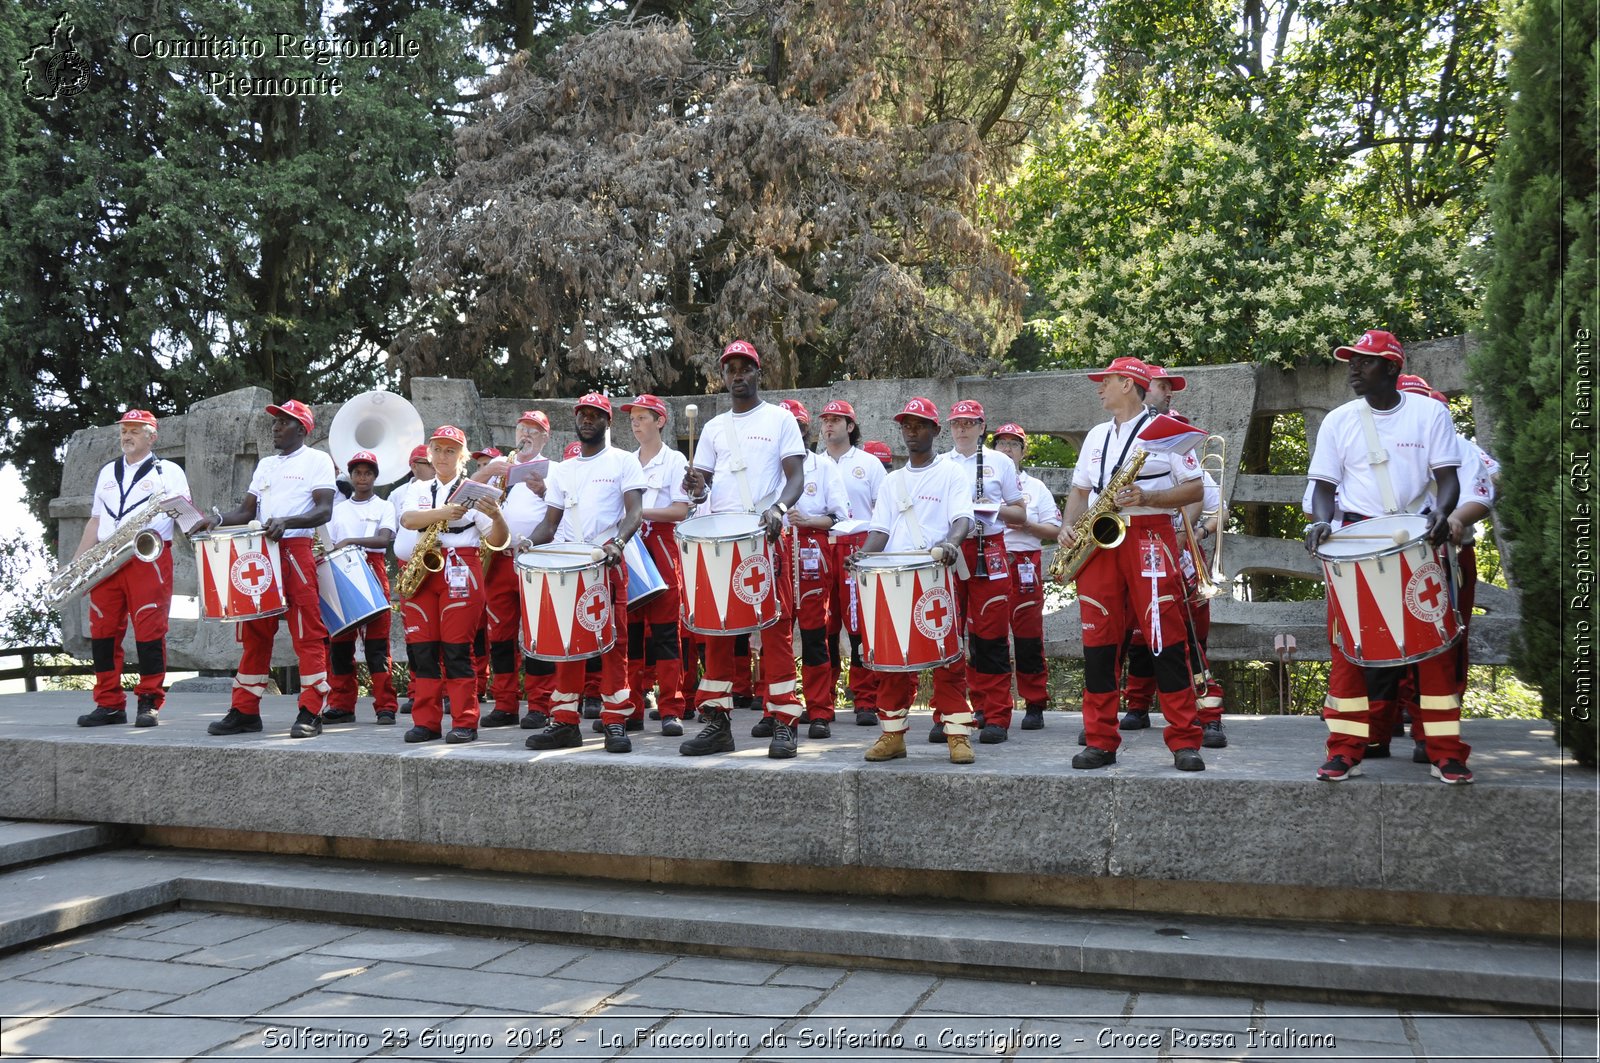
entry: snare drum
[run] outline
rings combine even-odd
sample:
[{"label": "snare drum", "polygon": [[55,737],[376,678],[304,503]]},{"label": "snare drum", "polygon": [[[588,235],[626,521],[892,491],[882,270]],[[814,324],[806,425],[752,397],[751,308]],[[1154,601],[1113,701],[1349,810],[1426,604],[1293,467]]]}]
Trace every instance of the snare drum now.
[{"label": "snare drum", "polygon": [[366,548],[352,545],[330,551],[317,565],[318,595],[322,618],[330,636],[382,614],[390,606],[383,586],[368,561]]},{"label": "snare drum", "polygon": [[777,622],[780,614],[772,549],[757,514],[723,513],[689,518],[673,528],[680,556],[682,579],[681,613],[683,625],[701,635],[734,635],[761,630]]},{"label": "snare drum", "polygon": [[917,672],[948,664],[962,657],[954,582],[948,568],[925,552],[868,554],[858,558],[854,578],[861,615],[862,659],[868,668],[888,672]]},{"label": "snare drum", "polygon": [[596,548],[586,543],[568,542],[534,547],[515,556],[521,604],[520,646],[524,655],[547,661],[570,661],[590,658],[608,651],[616,640],[616,623],[604,564],[591,558]]},{"label": "snare drum", "polygon": [[628,541],[624,548],[624,558],[628,572],[628,599],[626,609],[631,611],[642,606],[669,588],[644,542],[642,532]]},{"label": "snare drum", "polygon": [[268,540],[260,528],[216,528],[191,537],[195,547],[202,613],[203,618],[231,623],[280,615],[287,610],[279,543]]},{"label": "snare drum", "polygon": [[1329,641],[1354,663],[1371,668],[1411,664],[1446,652],[1462,637],[1463,627],[1457,604],[1457,582],[1449,549],[1437,550],[1426,541],[1426,518],[1412,514],[1397,514],[1359,521],[1331,534],[1316,550],[1326,578],[1329,595]]}]

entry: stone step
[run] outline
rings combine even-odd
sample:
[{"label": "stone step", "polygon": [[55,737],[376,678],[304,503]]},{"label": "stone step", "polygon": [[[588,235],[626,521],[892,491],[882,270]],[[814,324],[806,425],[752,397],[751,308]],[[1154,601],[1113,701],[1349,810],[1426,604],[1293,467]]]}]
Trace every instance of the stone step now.
[{"label": "stone step", "polygon": [[110,825],[96,824],[27,822],[0,818],[0,870],[7,869],[117,844],[124,840],[122,831]]},{"label": "stone step", "polygon": [[486,933],[800,962],[907,968],[1013,979],[1289,995],[1309,999],[1412,1001],[1450,1010],[1592,1008],[1598,986],[1592,957],[1576,957],[1572,943],[1440,932],[1011,907],[961,909],[946,903],[724,890],[685,889],[410,866],[186,851],[121,850],[85,855],[0,875],[0,952],[85,926],[171,905],[240,909],[309,919]]}]

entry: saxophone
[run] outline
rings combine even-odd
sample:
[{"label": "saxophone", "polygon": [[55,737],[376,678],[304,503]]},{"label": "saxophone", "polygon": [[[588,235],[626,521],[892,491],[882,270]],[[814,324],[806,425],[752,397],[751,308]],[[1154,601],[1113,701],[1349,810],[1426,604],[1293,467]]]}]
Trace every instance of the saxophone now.
[{"label": "saxophone", "polygon": [[442,570],[444,566],[444,555],[439,546],[439,541],[448,521],[440,520],[424,528],[413,547],[411,558],[396,581],[396,600],[392,608],[397,611],[401,609],[403,601],[414,596],[428,575]]},{"label": "saxophone", "polygon": [[45,599],[50,609],[57,609],[67,601],[89,590],[121,566],[131,555],[145,561],[155,561],[165,547],[162,538],[149,529],[150,525],[172,507],[175,498],[152,497],[106,539],[93,545],[82,555],[62,568],[52,576],[45,590]]},{"label": "saxophone", "polygon": [[1127,522],[1119,515],[1120,507],[1115,501],[1116,494],[1133,483],[1148,457],[1148,452],[1138,447],[1107,484],[1093,505],[1084,512],[1072,528],[1078,538],[1071,549],[1057,548],[1050,567],[1050,577],[1056,582],[1071,583],[1098,549],[1114,548],[1122,542],[1126,534]]}]

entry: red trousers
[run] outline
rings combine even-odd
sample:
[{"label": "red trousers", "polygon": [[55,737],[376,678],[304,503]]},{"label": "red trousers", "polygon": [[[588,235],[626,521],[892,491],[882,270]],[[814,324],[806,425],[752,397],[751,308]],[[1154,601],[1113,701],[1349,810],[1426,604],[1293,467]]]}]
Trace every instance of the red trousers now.
[{"label": "red trousers", "polygon": [[[1187,607],[1190,629],[1194,639],[1190,644],[1190,664],[1196,689],[1205,691],[1197,696],[1197,716],[1202,724],[1221,722],[1224,692],[1220,684],[1210,673],[1206,649],[1211,617],[1209,600],[1194,597],[1195,586],[1190,584]],[[1148,712],[1155,702],[1156,686],[1153,659],[1139,629],[1135,626],[1130,629],[1123,660],[1126,674],[1125,703],[1127,709]]]},{"label": "red trousers", "polygon": [[829,613],[830,599],[838,584],[834,558],[826,530],[798,529],[800,546],[797,555],[790,563],[798,569],[800,596],[798,607],[798,623],[801,641],[801,678],[807,714],[814,720],[832,721],[835,717],[836,699],[836,678],[828,645],[830,620]]},{"label": "red trousers", "polygon": [[1043,578],[1040,550],[1011,552],[1010,625],[1016,664],[1016,692],[1026,705],[1042,707],[1048,702],[1048,668],[1043,649]]},{"label": "red trousers", "polygon": [[678,624],[681,581],[672,524],[667,522],[647,522],[639,533],[642,544],[649,553],[666,585],[666,589],[638,607],[627,611],[630,705],[636,715],[642,715],[644,693],[659,685],[657,708],[662,719],[682,718],[684,707],[681,650],[682,641]]},{"label": "red trousers", "polygon": [[518,644],[521,616],[520,582],[512,552],[506,551],[495,555],[485,574],[485,619],[483,623],[487,650],[486,661],[476,661],[480,690],[484,683],[482,668],[492,667],[492,677],[489,681],[494,710],[517,715],[520,695],[518,677]]},{"label": "red trousers", "polygon": [[[395,711],[398,705],[391,674],[391,660],[389,648],[392,610],[386,610],[364,623],[354,625],[330,637],[329,644],[330,686],[329,708],[349,711],[354,708],[358,691],[354,668],[355,643],[360,635],[371,680],[375,711]],[[366,557],[387,598],[390,592],[385,555],[381,552],[368,551]]]},{"label": "red trousers", "polygon": [[977,536],[968,537],[961,546],[970,577],[957,581],[958,608],[965,621],[970,665],[966,677],[970,688],[972,709],[983,722],[1009,728],[1013,709],[1009,633],[1011,611],[1009,559],[1001,535],[988,535],[983,539],[984,561],[979,561]]},{"label": "red trousers", "polygon": [[140,678],[134,692],[141,698],[150,697],[158,710],[164,702],[166,659],[165,646],[172,594],[172,544],[168,541],[153,563],[131,558],[89,591],[90,635],[95,676],[93,699],[96,706],[125,709],[126,697],[120,685],[124,660],[122,639],[130,619],[133,625]]},{"label": "red trousers", "polygon": [[[797,685],[793,650],[794,610],[792,576],[783,578],[788,572],[788,549],[781,539],[774,547],[774,572],[780,575],[774,582],[780,615],[777,622],[759,632],[761,667],[767,711],[792,723],[802,714],[796,691]],[[737,667],[735,645],[740,636],[705,635],[705,672],[697,691],[697,707],[709,711],[727,712],[731,710],[733,694],[739,693],[737,672],[742,671],[748,685],[749,667]]]},{"label": "red trousers", "polygon": [[[628,683],[628,646],[626,637],[618,635],[610,648],[600,655],[601,669],[598,682],[602,703],[601,722],[607,724],[624,722],[631,713],[630,695]],[[580,660],[556,662],[551,718],[555,723],[578,725],[581,721],[579,703],[590,680],[588,674],[589,658]],[[618,564],[606,572],[613,617],[621,617],[627,597],[627,570],[625,564]]]},{"label": "red trousers", "polygon": [[321,616],[312,540],[309,536],[282,539],[279,544],[283,570],[277,574],[283,583],[287,605],[287,614],[239,622],[236,633],[243,649],[232,689],[231,707],[244,714],[257,715],[270,670],[273,643],[281,616],[286,619],[300,672],[299,708],[320,716],[331,691],[327,678],[326,628]]},{"label": "red trousers", "polygon": [[[453,727],[475,730],[478,720],[478,703],[471,645],[485,609],[483,577],[476,547],[446,550],[446,569],[426,575],[415,595],[404,602],[403,611],[411,670],[412,723],[434,731],[442,730],[442,696],[450,697]],[[466,567],[469,576],[465,597],[451,598],[446,575],[452,560]]]},{"label": "red trousers", "polygon": [[1155,650],[1155,672],[1161,710],[1167,722],[1163,737],[1170,749],[1200,748],[1202,735],[1190,668],[1182,603],[1184,590],[1170,518],[1160,515],[1131,517],[1126,538],[1115,548],[1096,550],[1077,576],[1085,658],[1083,712],[1087,744],[1110,752],[1119,748],[1117,675],[1127,629],[1136,623],[1148,645]]},{"label": "red trousers", "polygon": [[[966,669],[964,660],[958,659],[950,664],[933,669],[933,691],[930,701],[935,723],[943,723],[946,735],[970,735],[976,720],[967,699]],[[884,733],[903,732],[909,728],[908,711],[918,689],[921,672],[899,672],[877,671],[878,716]]]},{"label": "red trousers", "polygon": [[850,668],[848,684],[855,709],[865,711],[876,711],[879,673],[863,666],[860,657],[860,615],[854,578],[845,561],[865,544],[867,533],[862,532],[840,538],[830,544],[833,567],[836,577],[831,586],[827,631],[832,685],[835,690],[844,666],[839,651],[839,632],[844,629],[850,644]]}]

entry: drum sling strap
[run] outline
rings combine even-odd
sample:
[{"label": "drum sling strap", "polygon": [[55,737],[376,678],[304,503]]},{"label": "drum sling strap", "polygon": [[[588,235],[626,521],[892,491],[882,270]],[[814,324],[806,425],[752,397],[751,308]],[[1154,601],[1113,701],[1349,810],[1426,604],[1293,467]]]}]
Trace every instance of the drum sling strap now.
[{"label": "drum sling strap", "polygon": [[1388,467],[1389,455],[1382,445],[1370,405],[1363,400],[1360,407],[1360,415],[1368,451],[1368,462],[1377,482],[1385,514],[1391,515],[1401,512]]},{"label": "drum sling strap", "polygon": [[729,431],[733,439],[734,447],[730,463],[730,469],[733,473],[743,509],[748,513],[756,512],[747,475],[747,466],[744,456],[744,443],[738,429],[736,415],[730,409],[729,416]]},{"label": "drum sling strap", "polygon": [[[909,476],[904,476],[896,482],[897,508],[910,530],[919,550],[929,550],[930,546],[927,536],[916,514],[907,486]],[[966,565],[963,553],[957,550],[955,564],[959,578],[966,579],[971,575]]]}]

